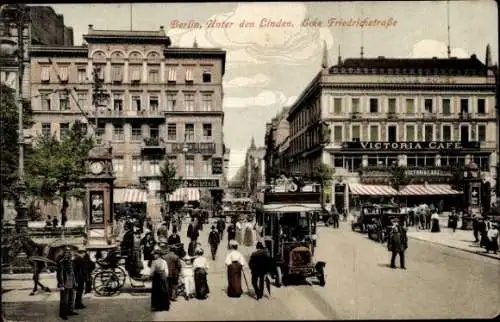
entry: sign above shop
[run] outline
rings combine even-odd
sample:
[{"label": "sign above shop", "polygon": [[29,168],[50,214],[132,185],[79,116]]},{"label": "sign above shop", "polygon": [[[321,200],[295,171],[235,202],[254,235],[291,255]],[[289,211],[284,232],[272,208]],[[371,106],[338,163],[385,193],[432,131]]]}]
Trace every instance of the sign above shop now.
[{"label": "sign above shop", "polygon": [[384,150],[387,151],[417,151],[440,150],[455,150],[470,149],[479,150],[480,146],[479,142],[466,142],[442,141],[417,142],[419,141],[411,142],[380,142],[369,141],[365,142],[344,142],[341,147],[345,150],[376,151]]},{"label": "sign above shop", "polygon": [[215,179],[187,179],[186,182],[186,186],[189,188],[218,188],[219,186],[219,180]]}]

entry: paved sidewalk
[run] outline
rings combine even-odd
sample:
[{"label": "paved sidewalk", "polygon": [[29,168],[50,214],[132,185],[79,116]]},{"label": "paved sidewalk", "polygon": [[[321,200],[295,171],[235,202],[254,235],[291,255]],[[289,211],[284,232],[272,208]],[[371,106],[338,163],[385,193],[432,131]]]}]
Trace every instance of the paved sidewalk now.
[{"label": "paved sidewalk", "polygon": [[441,231],[437,233],[432,233],[428,230],[417,230],[411,226],[407,233],[408,237],[430,242],[457,249],[500,260],[500,253],[495,254],[491,253],[486,253],[485,249],[479,246],[479,243],[475,243],[472,230],[463,230],[457,229],[454,233],[451,229],[447,228],[447,221],[442,218],[440,222],[441,224]]}]

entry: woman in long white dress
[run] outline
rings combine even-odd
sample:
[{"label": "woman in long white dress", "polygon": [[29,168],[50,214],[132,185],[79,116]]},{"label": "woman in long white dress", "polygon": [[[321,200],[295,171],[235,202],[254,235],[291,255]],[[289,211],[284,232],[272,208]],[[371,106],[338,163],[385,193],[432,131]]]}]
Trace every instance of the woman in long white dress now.
[{"label": "woman in long white dress", "polygon": [[190,257],[185,257],[183,262],[182,273],[185,289],[186,296],[189,300],[189,298],[193,298],[195,295],[195,283],[194,276],[193,259]]}]

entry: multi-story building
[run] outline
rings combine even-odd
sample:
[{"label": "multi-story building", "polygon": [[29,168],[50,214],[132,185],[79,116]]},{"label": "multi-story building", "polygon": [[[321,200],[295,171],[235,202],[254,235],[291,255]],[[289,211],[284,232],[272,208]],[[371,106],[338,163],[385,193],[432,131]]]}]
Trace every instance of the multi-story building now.
[{"label": "multi-story building", "polygon": [[392,195],[394,191],[388,181],[390,166],[395,165],[403,168],[406,176],[419,185],[408,186],[414,202],[429,202],[432,195],[439,195],[440,200],[445,195],[456,193],[449,185],[452,167],[464,167],[472,162],[481,168],[483,179],[494,185],[496,161],[496,139],[495,81],[487,48],[487,57],[485,65],[474,55],[466,59],[390,59],[382,57],[371,59],[347,59],[330,68],[323,64],[323,69],[310,83],[289,111],[291,171],[309,175],[318,164],[325,163],[335,168],[333,203],[337,203],[339,208],[348,207],[352,195]]},{"label": "multi-story building", "polygon": [[[191,48],[170,47],[171,42],[162,27],[156,31],[131,31],[97,30],[90,24],[88,32],[84,37],[86,45],[78,47],[32,46],[30,50],[31,58],[31,91],[35,124],[32,131],[40,135],[54,135],[62,137],[74,121],[83,119],[82,112],[86,114],[98,143],[110,144],[113,149],[113,166],[116,178],[115,188],[138,188],[147,184],[149,195],[142,193],[132,194],[141,200],[125,200],[127,196],[115,189],[115,202],[145,202],[148,197],[148,214],[159,213],[158,197],[160,168],[166,159],[175,165],[178,175],[184,179],[184,187],[172,194],[170,201],[197,201],[204,192],[223,188],[224,157],[225,149],[223,141],[222,78],[225,70],[225,51],[219,49]],[[103,81],[104,96],[94,107],[92,93],[94,74]]]},{"label": "multi-story building", "polygon": [[269,185],[274,177],[275,178],[281,174],[288,174],[289,167],[288,163],[289,159],[288,155],[289,147],[289,124],[287,120],[289,107],[285,107],[279,112],[277,116],[272,119],[271,122],[266,124],[266,129],[265,140],[266,144],[265,161],[265,173],[266,181]]},{"label": "multi-story building", "polygon": [[264,172],[265,168],[264,161],[265,151],[266,151],[264,147],[256,147],[254,138],[252,138],[250,146],[246,153],[245,159],[244,170],[244,185],[245,189],[250,196],[255,196],[265,185],[265,174]]},{"label": "multi-story building", "polygon": [[[19,5],[20,8],[26,8],[27,17],[23,32],[24,47],[25,49],[24,56],[25,62],[29,61],[28,50],[28,45],[67,46],[73,46],[73,29],[64,25],[64,19],[62,15],[56,14],[52,7],[44,6],[31,6]],[[11,11],[16,9],[14,5],[6,5],[2,10],[2,17],[0,20],[0,42],[2,49],[0,57],[0,78],[1,82],[14,89],[17,85],[17,63],[14,56],[14,52],[4,51],[4,47],[7,48],[11,46],[17,47],[18,37],[18,31],[13,21],[9,21],[8,17]],[[25,67],[24,83],[22,89],[26,92],[29,88],[29,69]]]}]

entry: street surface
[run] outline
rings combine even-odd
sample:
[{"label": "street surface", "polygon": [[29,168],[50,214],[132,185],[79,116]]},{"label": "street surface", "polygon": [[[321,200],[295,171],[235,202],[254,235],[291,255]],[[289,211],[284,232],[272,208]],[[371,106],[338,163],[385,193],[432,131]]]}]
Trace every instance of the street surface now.
[{"label": "street surface", "polygon": [[[339,230],[319,226],[315,259],[326,261],[326,287],[319,287],[312,279],[306,284],[271,289],[271,295],[259,301],[254,300],[251,284],[249,293],[243,281],[245,294],[240,299],[231,299],[225,294],[226,274],[223,261],[227,252],[226,234],[219,250],[217,260],[211,263],[208,280],[211,292],[209,298],[203,301],[194,299],[186,302],[182,297],[173,303],[169,312],[150,312],[150,294],[143,292],[132,292],[129,287],[121,294],[108,298],[98,297],[92,294],[83,300],[87,307],[78,316],[70,317],[71,321],[101,321],[190,320],[194,321],[219,320],[379,319],[478,318],[490,318],[499,315],[500,291],[500,261],[444,246],[410,238],[407,254],[407,270],[388,268],[390,255],[385,246],[370,240],[364,235],[352,231],[347,223],[342,222]],[[6,320],[51,321],[57,320],[58,310],[58,294],[54,292],[28,296],[32,286],[31,280],[8,280],[2,282],[4,290],[2,308]],[[205,225],[199,239],[204,245],[206,257],[210,256],[207,244],[209,225]],[[241,247],[243,254],[249,255],[253,248]],[[49,287],[55,288],[55,280],[52,276],[47,283]],[[187,225],[183,225],[181,236],[185,241]],[[246,275],[250,285],[250,275],[247,270]]]}]

